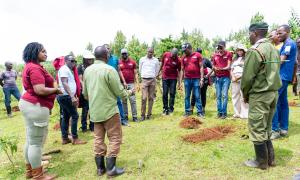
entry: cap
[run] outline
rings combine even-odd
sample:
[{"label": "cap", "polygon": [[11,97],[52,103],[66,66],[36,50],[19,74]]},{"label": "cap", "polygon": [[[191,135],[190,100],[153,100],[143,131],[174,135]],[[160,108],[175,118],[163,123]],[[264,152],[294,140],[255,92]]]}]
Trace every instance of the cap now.
[{"label": "cap", "polygon": [[182,46],[182,51],[186,51],[184,50],[188,49],[192,47],[190,43],[184,43]]},{"label": "cap", "polygon": [[258,29],[264,30],[268,30],[268,24],[264,22],[260,22],[258,23],[254,23],[250,25],[249,30],[250,31],[254,31]]},{"label": "cap", "polygon": [[128,53],[127,49],[123,48],[121,51],[121,54],[127,54]]},{"label": "cap", "polygon": [[221,41],[218,42],[217,46],[220,46],[225,47],[226,46],[226,42],[221,40]]},{"label": "cap", "polygon": [[83,58],[86,59],[93,59],[96,57],[92,54],[93,53],[89,51],[85,51],[83,54]]}]

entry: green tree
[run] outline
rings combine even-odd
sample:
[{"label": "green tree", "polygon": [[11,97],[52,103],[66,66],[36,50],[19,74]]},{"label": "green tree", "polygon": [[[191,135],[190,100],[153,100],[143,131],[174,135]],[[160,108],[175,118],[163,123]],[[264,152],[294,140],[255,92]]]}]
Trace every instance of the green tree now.
[{"label": "green tree", "polygon": [[291,35],[290,33],[291,38],[295,40],[296,39],[300,37],[300,19],[298,15],[294,9],[291,9],[291,16],[288,22],[288,23],[291,28]]},{"label": "green tree", "polygon": [[176,48],[179,50],[180,50],[181,46],[182,43],[181,43],[180,39],[173,39],[173,38],[170,34],[168,37],[160,39],[160,41],[156,49],[156,53],[155,53],[157,57],[161,57],[162,56],[164,52],[170,51],[171,49]]},{"label": "green tree", "polygon": [[187,38],[189,43],[191,43],[191,44],[194,49],[198,48],[202,48],[203,50],[203,54],[204,56],[208,56],[210,55],[212,51],[212,47],[210,45],[210,40],[207,38],[205,38],[200,29],[193,29],[193,31],[192,32],[188,34],[188,38]]},{"label": "green tree", "polygon": [[85,49],[89,51],[93,52],[94,48],[93,49],[93,44],[91,42],[87,42],[89,43],[87,44]]},{"label": "green tree", "polygon": [[117,31],[116,35],[113,42],[112,42],[111,46],[113,54],[119,57],[120,57],[121,53],[122,52],[120,52],[122,48],[125,48],[126,42],[126,36],[121,32],[123,31]]},{"label": "green tree", "polygon": [[264,22],[264,15],[263,15],[258,12],[253,16],[252,17],[250,21],[250,24],[262,22]]},{"label": "green tree", "polygon": [[129,41],[127,45],[127,49],[130,57],[137,61],[138,62],[141,57],[144,56],[145,56],[147,48],[147,44],[141,43],[140,42],[135,36],[132,36],[132,37]]}]

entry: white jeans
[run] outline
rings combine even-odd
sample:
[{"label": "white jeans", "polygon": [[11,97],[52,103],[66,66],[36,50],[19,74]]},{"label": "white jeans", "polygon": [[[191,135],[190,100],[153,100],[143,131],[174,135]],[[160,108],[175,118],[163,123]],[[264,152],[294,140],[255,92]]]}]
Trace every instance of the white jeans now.
[{"label": "white jeans", "polygon": [[234,116],[237,116],[244,119],[248,118],[248,115],[249,105],[244,102],[242,93],[241,91],[240,82],[232,82],[232,100],[234,111]]}]

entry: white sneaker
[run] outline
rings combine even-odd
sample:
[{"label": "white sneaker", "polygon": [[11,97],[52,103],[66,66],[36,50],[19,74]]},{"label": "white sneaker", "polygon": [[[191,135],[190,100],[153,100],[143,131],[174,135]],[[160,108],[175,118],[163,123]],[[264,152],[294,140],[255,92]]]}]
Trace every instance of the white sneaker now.
[{"label": "white sneaker", "polygon": [[288,135],[288,131],[286,130],[280,130],[280,135],[283,136],[283,137]]},{"label": "white sneaker", "polygon": [[276,131],[272,131],[271,137],[270,138],[271,140],[278,139],[281,137],[280,133]]}]

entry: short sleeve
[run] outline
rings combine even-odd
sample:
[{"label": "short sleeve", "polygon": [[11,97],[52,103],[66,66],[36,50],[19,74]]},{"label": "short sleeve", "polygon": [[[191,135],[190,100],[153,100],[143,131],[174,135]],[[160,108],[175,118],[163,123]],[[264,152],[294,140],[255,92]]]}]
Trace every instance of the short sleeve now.
[{"label": "short sleeve", "polygon": [[136,62],[133,60],[132,59],[133,63],[133,69],[136,69],[137,67]]},{"label": "short sleeve", "polygon": [[69,77],[69,73],[67,69],[66,68],[68,67],[62,67],[59,71],[59,78],[65,77]]},{"label": "short sleeve", "polygon": [[40,84],[45,84],[45,75],[43,71],[43,69],[39,68],[31,68],[29,71],[29,75],[28,73],[30,80],[30,81],[32,85],[32,86]]},{"label": "short sleeve", "polygon": [[289,56],[291,52],[292,46],[292,44],[290,43],[288,43],[282,47],[282,51],[281,51],[280,55],[284,55]]},{"label": "short sleeve", "polygon": [[4,78],[4,73],[3,71],[0,75],[0,80],[3,80]]}]

